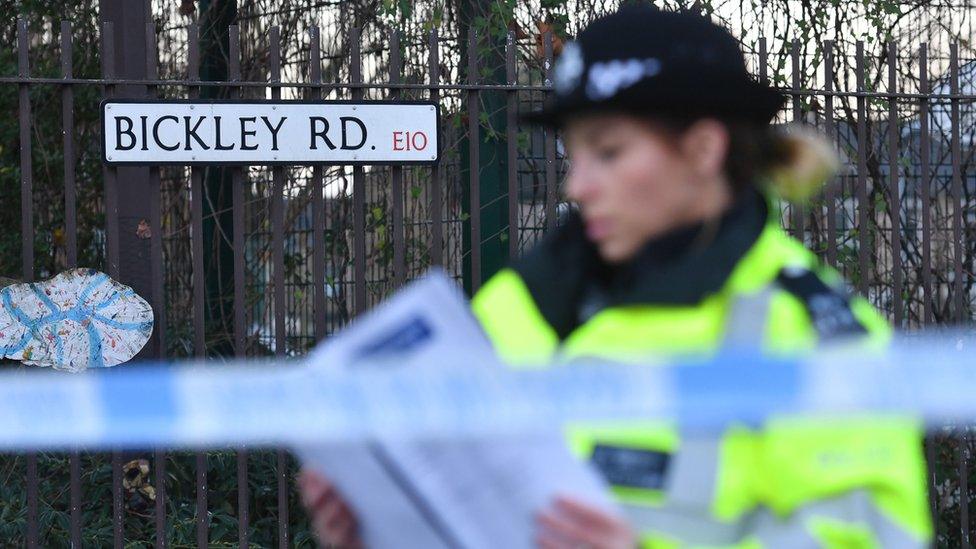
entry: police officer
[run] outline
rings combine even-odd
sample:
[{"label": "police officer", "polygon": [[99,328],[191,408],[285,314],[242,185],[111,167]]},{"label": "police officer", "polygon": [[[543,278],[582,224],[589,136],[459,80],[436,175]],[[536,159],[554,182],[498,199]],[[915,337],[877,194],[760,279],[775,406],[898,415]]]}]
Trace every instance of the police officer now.
[{"label": "police officer", "polygon": [[[579,208],[527,255],[489,280],[473,300],[473,309],[499,353],[516,367],[586,356],[636,361],[649,355],[707,354],[729,347],[760,348],[769,353],[796,352],[825,341],[858,337],[884,340],[890,329],[864,299],[846,295],[840,277],[779,228],[775,194],[794,194],[830,164],[809,139],[772,130],[769,122],[784,102],[782,94],[750,77],[737,42],[726,30],[691,12],[664,12],[644,5],[627,7],[594,22],[565,47],[554,70],[554,101],[530,119],[561,130],[571,164],[564,192]],[[869,417],[835,422],[774,418],[761,425],[736,426],[714,437],[684,435],[675,426],[658,422],[567,426],[570,447],[605,475],[626,516],[611,516],[584,502],[564,497],[539,513],[537,543],[542,548],[807,547],[857,548],[926,546],[931,540],[920,429],[914,422]],[[355,521],[334,490],[322,479],[308,474],[301,479],[303,495],[319,534],[333,541],[355,543]]]}]

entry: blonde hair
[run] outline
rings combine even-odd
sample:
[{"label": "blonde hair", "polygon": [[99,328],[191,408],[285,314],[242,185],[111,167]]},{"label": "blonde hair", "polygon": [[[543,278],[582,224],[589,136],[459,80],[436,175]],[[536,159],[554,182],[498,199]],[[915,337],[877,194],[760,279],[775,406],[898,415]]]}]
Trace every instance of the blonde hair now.
[{"label": "blonde hair", "polygon": [[783,128],[771,129],[769,148],[766,152],[767,162],[761,171],[762,178],[767,187],[778,196],[795,203],[802,203],[807,201],[822,189],[823,185],[839,171],[841,164],[839,154],[831,142],[823,134],[808,126],[793,125]]}]

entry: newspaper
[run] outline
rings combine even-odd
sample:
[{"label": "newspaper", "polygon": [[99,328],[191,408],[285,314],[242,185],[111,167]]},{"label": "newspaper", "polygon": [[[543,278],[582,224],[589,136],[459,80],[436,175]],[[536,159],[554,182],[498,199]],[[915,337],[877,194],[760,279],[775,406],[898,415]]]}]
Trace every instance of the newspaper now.
[{"label": "newspaper", "polygon": [[[558,431],[489,436],[449,437],[417,439],[385,434],[364,442],[301,445],[295,450],[306,466],[324,473],[335,483],[359,518],[365,543],[370,547],[482,548],[505,547],[531,547],[535,531],[532,517],[559,495],[570,495],[612,511],[605,485],[590,468],[572,457]],[[463,341],[467,360],[456,367],[484,368],[483,364],[493,364],[491,347],[456,288],[442,273],[433,273],[401,293],[311,355],[309,368],[422,368],[425,360],[447,352],[455,353],[459,343]]]}]

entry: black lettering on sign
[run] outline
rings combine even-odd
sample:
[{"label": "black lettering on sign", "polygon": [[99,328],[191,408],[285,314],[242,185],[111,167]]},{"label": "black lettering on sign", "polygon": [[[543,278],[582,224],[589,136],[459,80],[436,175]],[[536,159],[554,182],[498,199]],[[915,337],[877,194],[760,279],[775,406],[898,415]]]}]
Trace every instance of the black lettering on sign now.
[{"label": "black lettering on sign", "polygon": [[[133,126],[133,122],[131,118],[123,116],[116,117],[116,133],[117,137],[116,146],[118,150],[130,150],[134,148],[136,144],[136,137],[132,130]],[[127,136],[130,141],[128,145],[123,145],[122,140],[123,136]],[[128,125],[124,130],[122,127],[123,121]]]},{"label": "black lettering on sign", "polygon": [[[333,151],[337,147],[332,143],[327,134],[329,127],[329,123],[326,118],[318,116],[312,116],[310,119],[310,150],[317,150],[317,138],[321,138],[329,149]],[[316,130],[319,125],[323,126],[321,130]]]},{"label": "black lettering on sign", "polygon": [[214,116],[215,130],[215,150],[231,150],[235,147],[233,144],[227,145],[222,145],[221,140],[221,116]]},{"label": "black lettering on sign", "polygon": [[162,122],[166,120],[171,120],[178,124],[180,120],[175,116],[167,115],[159,118],[153,125],[153,135],[156,145],[162,149],[168,151],[173,151],[179,149],[179,143],[170,146],[163,143],[160,138],[159,133],[159,129]]},{"label": "black lettering on sign", "polygon": [[201,140],[198,134],[196,133],[205,117],[201,115],[191,129],[190,116],[184,116],[185,128],[185,139],[184,150],[189,151],[191,150],[191,145],[190,140],[193,139],[201,146],[203,150],[209,150],[210,148],[205,142]]},{"label": "black lettering on sign", "polygon": [[148,117],[144,115],[140,116],[141,124],[141,141],[142,143],[141,150],[145,151],[148,150],[147,124]]},{"label": "black lettering on sign", "polygon": [[[341,127],[341,139],[342,143],[341,148],[345,150],[352,150],[361,148],[365,144],[367,137],[367,130],[365,125],[359,118],[350,116],[340,117]],[[361,139],[359,143],[355,145],[350,145],[347,140],[348,132],[347,133],[348,122],[352,122],[359,126],[361,133]]]},{"label": "black lettering on sign", "polygon": [[278,122],[277,126],[272,126],[268,117],[262,115],[262,119],[267,127],[270,131],[272,136],[272,150],[277,152],[278,148],[278,133],[287,118],[288,117],[282,117]]},{"label": "black lettering on sign", "polygon": [[252,124],[256,123],[256,117],[240,117],[241,137],[241,150],[255,150],[259,147],[256,145],[247,145],[247,137],[254,136],[256,135],[256,130],[250,130],[246,129],[246,123]]}]

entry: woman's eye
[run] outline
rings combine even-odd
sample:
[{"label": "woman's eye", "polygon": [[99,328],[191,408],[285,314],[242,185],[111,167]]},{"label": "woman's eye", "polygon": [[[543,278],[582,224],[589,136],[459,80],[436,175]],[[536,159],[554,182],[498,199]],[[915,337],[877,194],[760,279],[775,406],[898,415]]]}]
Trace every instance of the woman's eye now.
[{"label": "woman's eye", "polygon": [[601,148],[596,151],[596,155],[598,159],[605,162],[614,160],[620,153],[621,147],[616,146],[612,147],[605,147]]}]

